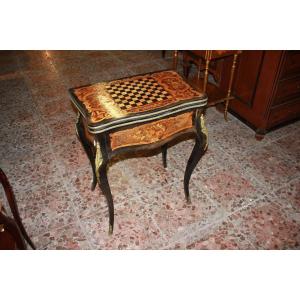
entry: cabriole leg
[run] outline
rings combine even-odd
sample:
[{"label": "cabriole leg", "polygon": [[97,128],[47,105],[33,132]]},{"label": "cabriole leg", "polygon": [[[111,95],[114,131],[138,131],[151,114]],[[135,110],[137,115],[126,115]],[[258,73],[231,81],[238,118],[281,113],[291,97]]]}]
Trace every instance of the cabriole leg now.
[{"label": "cabriole leg", "polygon": [[92,167],[93,178],[91,188],[91,190],[94,190],[96,186],[97,182],[96,174],[95,169],[94,154],[93,149],[90,144],[87,140],[85,136],[82,117],[79,112],[78,114],[78,118],[76,124],[76,128],[77,136],[81,143],[89,159],[90,163]]},{"label": "cabriole leg", "polygon": [[207,130],[205,125],[204,116],[204,112],[202,111],[197,111],[195,117],[195,123],[196,133],[195,144],[187,164],[184,176],[184,189],[186,200],[190,203],[189,187],[189,183],[191,175],[197,164],[207,149],[208,145]]},{"label": "cabriole leg", "polygon": [[96,169],[97,181],[101,190],[105,197],[108,205],[109,213],[109,234],[113,234],[114,220],[114,207],[112,195],[107,176],[107,165],[108,161],[106,155],[103,155],[102,149],[101,149],[99,141],[97,139],[96,144],[96,148],[95,165]]}]

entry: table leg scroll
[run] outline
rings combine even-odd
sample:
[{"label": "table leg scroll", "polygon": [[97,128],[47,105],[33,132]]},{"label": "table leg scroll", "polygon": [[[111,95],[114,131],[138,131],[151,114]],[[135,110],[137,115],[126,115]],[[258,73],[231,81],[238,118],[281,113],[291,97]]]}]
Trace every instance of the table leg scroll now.
[{"label": "table leg scroll", "polygon": [[99,141],[97,141],[96,144],[96,152],[95,163],[97,180],[100,188],[106,199],[108,205],[109,213],[109,234],[113,234],[114,218],[114,208],[113,199],[112,195],[107,176],[107,166],[108,160],[104,157],[103,159],[103,156],[100,145]]},{"label": "table leg scroll", "polygon": [[197,164],[205,152],[206,152],[208,144],[207,131],[205,124],[203,111],[197,111],[196,116],[195,122],[196,132],[195,144],[187,164],[184,176],[184,189],[185,195],[187,202],[190,202],[189,188],[189,184],[190,178]]}]

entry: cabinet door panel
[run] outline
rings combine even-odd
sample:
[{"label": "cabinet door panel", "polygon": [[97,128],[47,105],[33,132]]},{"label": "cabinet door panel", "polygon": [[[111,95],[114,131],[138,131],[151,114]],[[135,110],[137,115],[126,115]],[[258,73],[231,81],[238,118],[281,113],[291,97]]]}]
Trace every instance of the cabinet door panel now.
[{"label": "cabinet door panel", "polygon": [[258,80],[262,62],[264,54],[264,51],[244,51],[240,57],[239,64],[236,71],[233,92],[236,98],[250,107],[252,108],[255,95],[256,88]]}]

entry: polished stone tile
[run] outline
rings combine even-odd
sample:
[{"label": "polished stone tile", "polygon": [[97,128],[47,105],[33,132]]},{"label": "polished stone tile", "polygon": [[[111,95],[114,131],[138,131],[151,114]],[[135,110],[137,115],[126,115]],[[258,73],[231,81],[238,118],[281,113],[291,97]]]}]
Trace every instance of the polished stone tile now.
[{"label": "polished stone tile", "polygon": [[50,118],[44,119],[45,120],[45,124],[47,127],[50,133],[49,140],[52,144],[60,144],[64,142],[70,146],[70,149],[72,149],[72,141],[77,140],[76,129],[76,117],[77,116],[70,112],[69,113],[70,107],[68,107],[66,112],[59,115],[55,115]]},{"label": "polished stone tile", "polygon": [[27,157],[32,155],[35,151],[39,151],[40,149],[44,149],[48,146],[47,135],[46,137],[47,131],[45,127],[36,123],[33,126],[28,124],[22,127],[18,126],[14,127],[6,127],[7,131],[1,132],[0,149],[0,160],[14,160],[18,161],[20,157]]},{"label": "polished stone tile", "polygon": [[[215,145],[221,149],[225,153],[233,157],[242,157],[246,156],[249,151],[256,147],[261,146],[264,141],[262,142],[257,141],[254,137],[254,132],[249,128],[239,122],[232,120],[228,122],[222,120],[224,123],[220,126],[216,126],[208,127],[208,131],[211,137],[210,142],[211,145]],[[224,118],[221,114],[220,119]]]},{"label": "polished stone tile", "polygon": [[55,81],[56,82],[51,85],[39,85],[39,87],[31,90],[34,98],[40,99],[40,102],[48,102],[59,97],[66,97],[67,100],[69,96],[68,97],[67,89],[64,83]]},{"label": "polished stone tile", "polygon": [[104,216],[102,211],[90,217],[83,220],[86,232],[88,232],[94,249],[155,249],[158,242],[163,238],[159,230],[152,220],[150,216],[141,213],[138,210],[131,214],[123,213],[123,211],[118,210],[115,214],[115,223],[113,235],[108,235],[108,217],[106,213]]},{"label": "polished stone tile", "polygon": [[291,159],[294,159],[295,164],[297,164],[300,160],[300,137],[299,139],[300,133],[300,123],[299,125],[299,130],[295,130],[288,135],[278,139],[275,143],[280,146],[279,147],[279,151],[286,154],[290,155]]},{"label": "polished stone tile", "polygon": [[297,121],[285,126],[280,127],[275,130],[270,131],[264,138],[265,139],[268,141],[275,141],[287,135],[291,135],[291,133],[295,133],[295,135],[297,131],[299,134],[300,125],[300,121]]},{"label": "polished stone tile", "polygon": [[179,180],[177,175],[175,176],[173,175],[177,173],[176,169],[173,169],[173,172],[170,172],[170,168],[166,169],[162,166],[161,156],[155,155],[156,156],[145,157],[141,157],[138,159],[136,159],[136,163],[128,166],[128,170],[135,179],[137,189],[155,189],[157,186],[162,188],[170,184],[176,184]]},{"label": "polished stone tile", "polygon": [[87,156],[82,146],[75,136],[74,140],[65,142],[62,139],[60,143],[55,144],[54,151],[55,151],[55,155],[59,164],[63,167],[65,172],[69,172],[71,173],[75,172],[80,168],[89,164],[89,161]]},{"label": "polished stone tile", "polygon": [[30,91],[27,86],[25,80],[21,77],[22,78],[17,78],[2,80],[0,80],[0,100],[1,108],[6,110],[20,106],[29,105],[31,104],[31,95]]},{"label": "polished stone tile", "polygon": [[256,249],[247,239],[247,235],[243,234],[233,223],[223,222],[217,229],[212,231],[209,235],[202,239],[196,241],[189,244],[179,244],[175,245],[175,249],[183,249],[204,250],[222,250],[226,249],[229,250]]},{"label": "polished stone tile", "polygon": [[90,249],[90,245],[87,239],[80,226],[75,223],[61,228],[54,229],[38,236],[33,237],[33,241],[38,249],[55,250],[86,250]]},{"label": "polished stone tile", "polygon": [[120,68],[118,67],[114,67],[116,68],[110,68],[109,70],[105,70],[106,74],[107,72],[107,77],[105,77],[104,81],[114,80],[131,76],[137,74],[128,67],[124,67]]},{"label": "polished stone tile", "polygon": [[222,217],[223,211],[211,202],[211,201],[201,190],[193,191],[192,203],[188,204],[184,196],[183,187],[173,186],[169,186],[165,188],[157,190],[153,198],[152,197],[147,201],[146,205],[151,208],[150,211],[156,223],[167,239],[173,239],[189,230],[190,225],[195,224],[200,227],[204,226]]},{"label": "polished stone tile", "polygon": [[300,243],[300,216],[299,212],[295,212],[292,207],[285,203],[277,203],[277,196],[270,196],[262,201],[251,207],[231,216],[230,220],[252,243],[257,249],[291,249],[299,247]]},{"label": "polished stone tile", "polygon": [[23,72],[25,79],[29,87],[33,90],[38,90],[44,88],[51,88],[51,86],[53,86],[63,83],[60,81],[62,81],[58,72],[52,71],[47,72],[39,71],[26,71],[24,72]]},{"label": "polished stone tile", "polygon": [[31,190],[32,186],[42,185],[48,182],[56,179],[59,175],[59,167],[52,151],[48,148],[43,148],[31,151],[28,155],[22,156],[17,154],[15,158],[11,158],[3,162],[3,169],[12,182],[24,190]]},{"label": "polished stone tile", "polygon": [[39,122],[39,117],[35,110],[34,109],[33,111],[31,107],[23,108],[25,107],[19,107],[9,110],[1,111],[0,114],[1,122],[6,125],[0,130],[0,134],[1,138],[4,138],[4,133],[8,133],[8,135],[11,135],[14,129],[17,128],[21,128],[24,126],[30,126],[32,127]]},{"label": "polished stone tile", "polygon": [[65,99],[65,101],[61,101],[60,99],[49,102],[42,103],[44,102],[42,102],[38,104],[38,108],[42,117],[45,119],[50,119],[48,118],[54,117],[60,114],[66,113],[71,111],[71,101],[70,103],[69,99]]},{"label": "polished stone tile", "polygon": [[87,168],[84,168],[73,173],[64,174],[65,181],[68,188],[71,193],[71,190],[74,196],[73,201],[75,209],[79,218],[82,218],[93,214],[100,209],[107,209],[106,199],[105,198],[100,190],[97,185],[96,190],[91,191],[92,176],[92,172],[91,167],[88,166]]},{"label": "polished stone tile", "polygon": [[236,164],[226,162],[221,165],[216,165],[210,169],[196,169],[191,179],[191,186],[198,185],[205,193],[209,195],[213,202],[224,208],[227,213],[231,213],[249,204],[258,200],[269,191],[264,186],[260,184],[246,172]]},{"label": "polished stone tile", "polygon": [[[179,177],[182,181],[187,162],[192,152],[195,142],[193,139],[191,139],[180,143],[168,149],[168,157],[169,165],[174,166],[180,173]],[[228,161],[228,156],[220,150],[220,149],[209,144],[209,146],[207,150],[200,160],[195,170],[204,169],[206,170],[210,168],[218,165],[223,163],[224,161]]]},{"label": "polished stone tile", "polygon": [[300,212],[300,177],[298,177],[291,181],[286,185],[275,192],[274,191],[275,196],[278,201],[276,202],[280,204],[284,203],[293,207],[296,212]]},{"label": "polished stone tile", "polygon": [[293,158],[285,154],[274,144],[254,149],[247,157],[243,158],[237,158],[240,163],[240,167],[261,183],[271,191],[277,189],[286,183],[290,180],[297,174],[299,174],[300,167]]},{"label": "polished stone tile", "polygon": [[40,183],[37,187],[20,196],[20,189],[18,195],[18,203],[19,209],[24,225],[31,236],[36,236],[57,228],[65,226],[76,221],[76,216],[71,195],[57,177],[56,179],[44,183]]},{"label": "polished stone tile", "polygon": [[140,63],[142,64],[133,65],[130,67],[132,71],[136,74],[142,74],[150,72],[152,72],[156,71],[160,69],[160,65],[156,62],[155,61],[148,62]]}]

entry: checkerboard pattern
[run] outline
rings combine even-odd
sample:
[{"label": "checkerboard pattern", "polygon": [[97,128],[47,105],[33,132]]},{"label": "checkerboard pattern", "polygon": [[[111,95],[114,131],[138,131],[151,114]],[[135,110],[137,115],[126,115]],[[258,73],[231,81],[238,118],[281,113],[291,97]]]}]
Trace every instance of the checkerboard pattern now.
[{"label": "checkerboard pattern", "polygon": [[171,99],[172,97],[165,89],[156,82],[156,80],[150,77],[142,77],[144,78],[133,79],[135,80],[119,81],[115,82],[109,84],[106,89],[116,104],[123,110],[127,111],[134,107],[140,107],[149,104],[162,101]]}]

